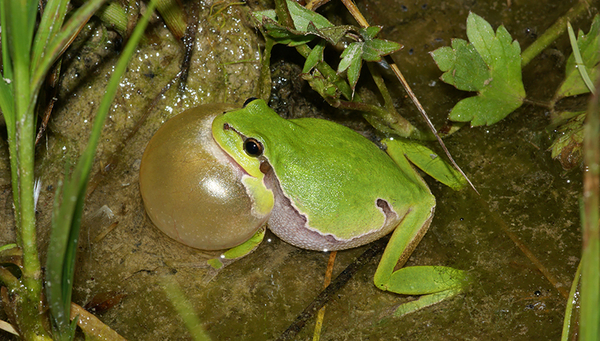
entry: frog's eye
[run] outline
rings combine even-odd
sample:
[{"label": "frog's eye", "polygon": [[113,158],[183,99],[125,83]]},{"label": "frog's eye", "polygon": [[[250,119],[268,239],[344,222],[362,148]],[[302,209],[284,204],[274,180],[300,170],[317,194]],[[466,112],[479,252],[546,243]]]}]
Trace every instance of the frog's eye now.
[{"label": "frog's eye", "polygon": [[253,138],[247,138],[244,142],[244,149],[248,155],[253,156],[251,157],[256,157],[260,156],[263,152],[263,145],[257,140]]}]

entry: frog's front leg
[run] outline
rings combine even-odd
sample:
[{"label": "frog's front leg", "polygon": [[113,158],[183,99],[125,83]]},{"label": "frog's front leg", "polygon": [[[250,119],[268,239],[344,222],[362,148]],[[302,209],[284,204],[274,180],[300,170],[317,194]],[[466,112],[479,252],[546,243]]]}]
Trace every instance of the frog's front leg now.
[{"label": "frog's front leg", "polygon": [[223,253],[217,258],[210,259],[206,262],[213,268],[218,270],[219,269],[239,258],[242,258],[256,250],[264,238],[266,230],[263,225],[249,240],[235,247],[228,250]]},{"label": "frog's front leg", "polygon": [[379,264],[374,279],[375,285],[380,289],[406,295],[423,295],[418,300],[400,305],[394,312],[394,316],[401,316],[439,302],[460,293],[467,282],[465,271],[443,266],[417,266],[402,268],[394,271],[396,267],[404,265],[423,236],[426,232],[433,217],[434,206],[428,205],[415,205],[409,211],[393,233]]}]

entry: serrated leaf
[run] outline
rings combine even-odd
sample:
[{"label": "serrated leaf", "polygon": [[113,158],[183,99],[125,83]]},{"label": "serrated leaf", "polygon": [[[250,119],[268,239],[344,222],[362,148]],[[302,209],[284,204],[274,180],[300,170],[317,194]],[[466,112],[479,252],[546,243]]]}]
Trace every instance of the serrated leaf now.
[{"label": "serrated leaf", "polygon": [[461,39],[453,39],[452,48],[445,47],[438,49],[431,54],[440,69],[445,72],[441,77],[443,81],[465,91],[477,91],[479,95],[463,99],[453,108],[449,116],[450,120],[462,122],[471,122],[471,126],[490,125],[497,122],[522,105],[525,94],[521,76],[521,68],[520,47],[517,41],[512,41],[512,37],[504,27],[500,25],[495,34],[490,24],[474,13],[470,13],[467,20],[467,35],[469,39],[469,43]]},{"label": "serrated leaf", "polygon": [[441,76],[441,80],[456,87],[458,89],[465,91],[477,91],[485,86],[485,84],[491,81],[490,70],[472,44],[468,44],[465,40],[455,38],[452,42],[452,48],[448,47],[443,47],[431,53],[439,68],[446,72]]},{"label": "serrated leaf", "polygon": [[[600,62],[600,16],[596,14],[587,36],[581,29],[578,33],[577,45],[580,51],[583,63],[592,82],[597,82],[600,77],[597,66]],[[586,85],[577,67],[574,54],[571,54],[567,61],[566,68],[566,77],[563,83],[557,92],[557,98],[579,95],[578,94],[588,93],[589,89]]]}]

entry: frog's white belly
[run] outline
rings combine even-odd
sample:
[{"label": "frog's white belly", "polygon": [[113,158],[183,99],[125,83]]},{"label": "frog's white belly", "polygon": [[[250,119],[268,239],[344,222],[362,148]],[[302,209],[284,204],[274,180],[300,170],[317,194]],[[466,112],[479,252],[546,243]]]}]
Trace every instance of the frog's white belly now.
[{"label": "frog's white belly", "polygon": [[316,230],[308,226],[306,217],[299,213],[283,193],[279,184],[272,171],[265,175],[265,185],[274,192],[274,206],[267,224],[268,227],[273,233],[286,242],[300,248],[321,251],[331,251],[347,249],[367,244],[380,238],[394,230],[405,216],[407,212],[400,216],[393,211],[385,201],[380,199],[378,203],[382,213],[385,217],[385,222],[380,228],[364,234],[348,239],[342,239],[331,234],[323,234]]}]

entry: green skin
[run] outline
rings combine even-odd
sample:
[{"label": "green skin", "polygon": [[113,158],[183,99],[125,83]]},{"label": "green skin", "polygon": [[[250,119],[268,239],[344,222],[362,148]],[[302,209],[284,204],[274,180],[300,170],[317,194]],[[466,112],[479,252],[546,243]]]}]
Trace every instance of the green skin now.
[{"label": "green skin", "polygon": [[[463,271],[441,266],[419,266],[396,269],[404,265],[427,230],[433,217],[435,200],[427,185],[396,146],[400,141],[387,139],[381,142],[388,148],[389,156],[370,141],[347,127],[325,120],[310,118],[287,120],[280,117],[262,100],[253,100],[242,109],[222,114],[213,121],[213,138],[248,175],[242,179],[260,211],[274,209],[268,227],[284,241],[302,248],[326,251],[345,249],[366,244],[394,231],[382,257],[374,277],[375,285],[380,289],[406,295],[423,295],[420,299],[400,306],[396,311],[397,316],[423,308],[459,293],[466,283],[466,275]],[[261,241],[261,237],[228,251],[227,258],[241,257]],[[245,141],[252,141],[261,148],[257,151],[250,149]],[[276,190],[267,173],[281,189]]]}]

